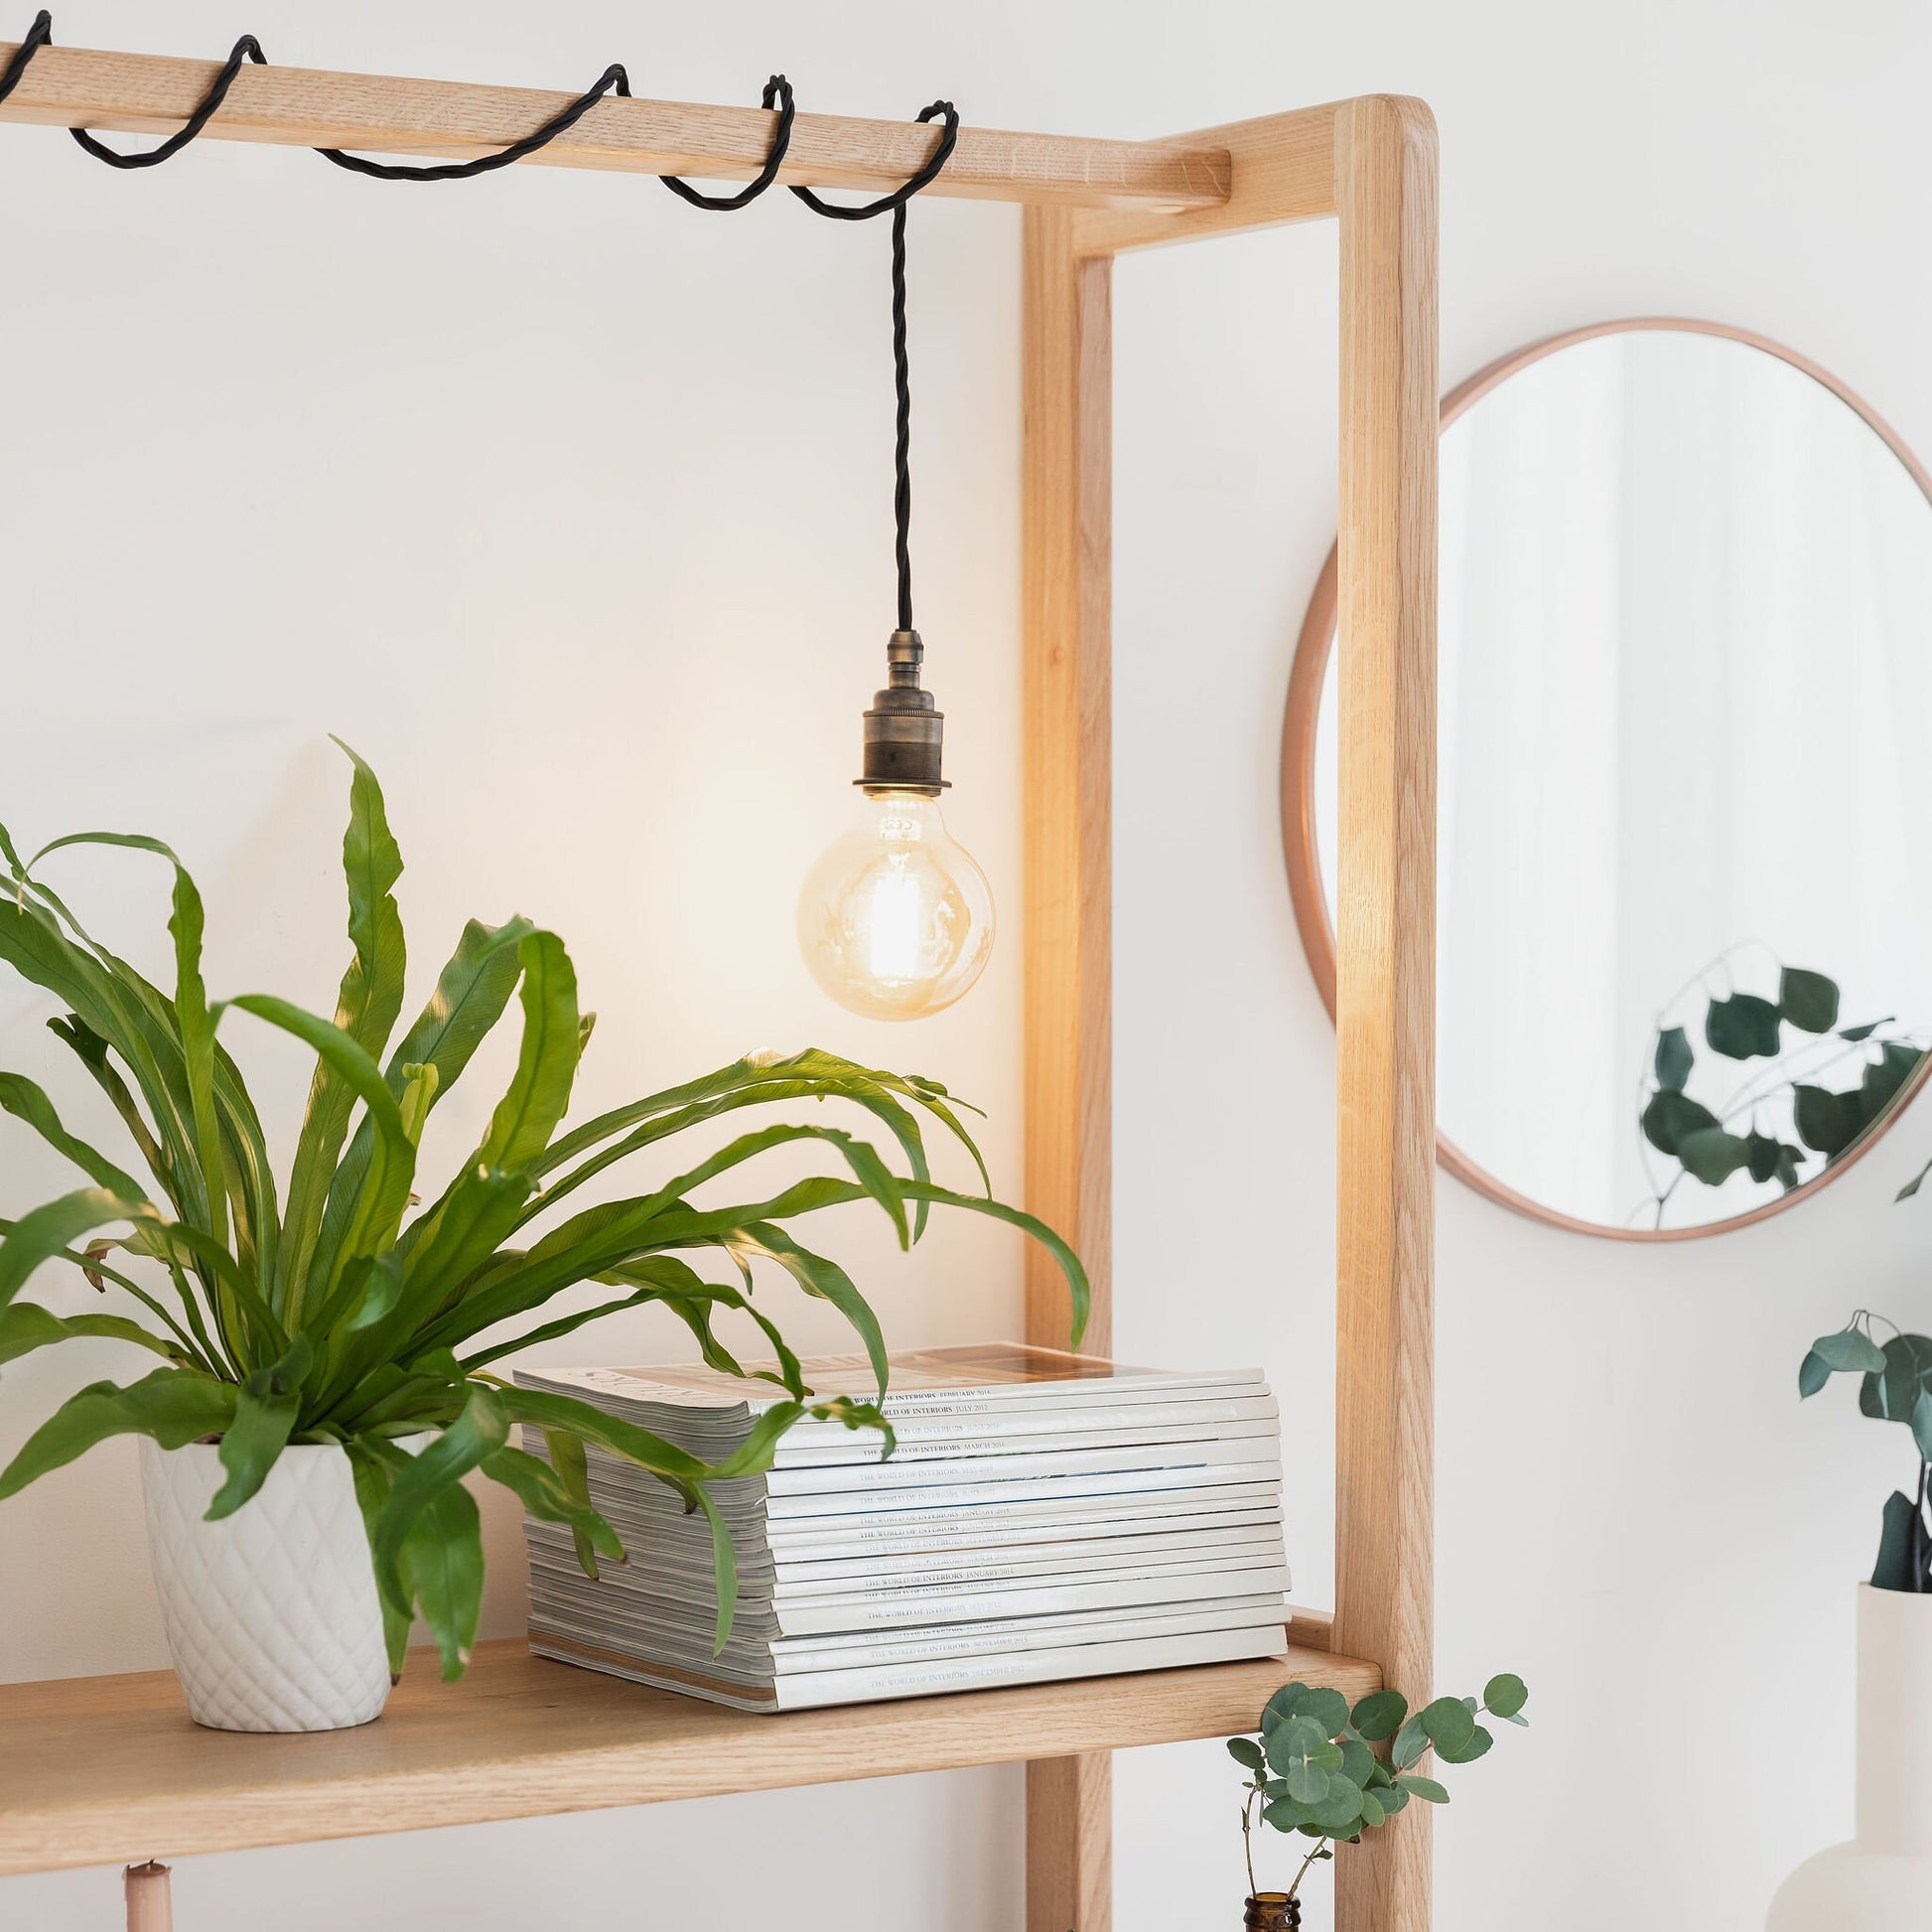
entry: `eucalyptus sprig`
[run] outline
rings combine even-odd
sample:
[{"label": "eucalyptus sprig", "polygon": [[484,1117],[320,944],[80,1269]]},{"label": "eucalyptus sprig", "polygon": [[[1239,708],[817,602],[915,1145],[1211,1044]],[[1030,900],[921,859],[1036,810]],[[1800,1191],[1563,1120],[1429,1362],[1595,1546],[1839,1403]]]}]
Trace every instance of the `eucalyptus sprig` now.
[{"label": "eucalyptus sprig", "polygon": [[1432,1748],[1442,1764],[1470,1763],[1490,1750],[1494,1734],[1477,1720],[1486,1716],[1521,1726],[1528,1693],[1521,1678],[1503,1673],[1489,1680],[1481,1699],[1441,1697],[1412,1714],[1407,1698],[1395,1690],[1374,1691],[1350,1708],[1339,1691],[1293,1682],[1274,1694],[1262,1713],[1258,1734],[1227,1739],[1228,1753],[1249,1773],[1241,1816],[1250,1896],[1258,1895],[1253,1858],[1253,1834],[1257,1819],[1282,1832],[1313,1840],[1284,1897],[1293,1900],[1313,1863],[1332,1859],[1334,1844],[1358,1842],[1364,1831],[1381,1828],[1415,1799],[1436,1805],[1449,1802],[1445,1786],[1415,1768]]},{"label": "eucalyptus sprig", "polygon": [[[1842,1330],[1815,1339],[1799,1366],[1798,1383],[1801,1400],[1820,1392],[1837,1372],[1860,1374],[1860,1411],[1865,1417],[1902,1424],[1910,1431],[1918,1460],[1915,1496],[1895,1489],[1884,1505],[1878,1554],[1870,1582],[1874,1587],[1911,1593],[1932,1593],[1932,1523],[1928,1523],[1928,1478],[1932,1476],[1932,1337],[1904,1332],[1887,1319],[1861,1308]],[[1873,1331],[1878,1322],[1893,1332],[1881,1344]]]},{"label": "eucalyptus sprig", "polygon": [[[1918,1075],[1926,1050],[1921,1040],[1889,1017],[1842,1026],[1840,987],[1829,975],[1776,962],[1776,997],[1741,989],[1734,980],[1735,955],[1769,950],[1741,945],[1718,956],[1679,994],[1655,1027],[1638,1100],[1639,1153],[1653,1191],[1647,1210],[1660,1228],[1669,1199],[1686,1179],[1717,1188],[1743,1171],[1753,1182],[1791,1192],[1840,1160],[1868,1133]],[[1704,999],[1700,1032],[1713,1057],[1700,1061],[1686,1024],[1665,1025],[1694,993]],[[1676,1166],[1657,1175],[1651,1161],[1652,1150]],[[1704,1082],[1703,1100],[1687,1091],[1696,1074]]]},{"label": "eucalyptus sprig", "polygon": [[[351,752],[350,817],[343,848],[351,952],[333,1021],[263,993],[210,1002],[202,972],[204,905],[193,878],[167,845],[144,835],[88,833],[56,840],[25,862],[0,826],[0,958],[64,1010],[48,1022],[118,1116],[151,1184],[68,1131],[48,1094],[22,1074],[0,1073],[0,1105],[86,1175],[89,1183],[0,1225],[0,1363],[74,1337],[118,1339],[162,1359],[140,1380],[84,1387],[34,1433],[0,1476],[1,1499],[114,1435],[145,1434],[166,1449],[216,1440],[224,1478],[207,1513],[216,1520],[247,1506],[288,1445],[341,1445],[351,1458],[395,1670],[417,1608],[439,1641],[446,1678],[462,1673],[478,1626],[483,1563],[478,1507],[461,1480],[473,1470],[506,1485],[533,1515],[569,1526],[587,1572],[623,1548],[589,1496],[586,1444],[633,1461],[707,1515],[712,1530],[722,1648],[736,1595],[733,1548],[710,1486],[767,1467],[783,1431],[806,1415],[891,1434],[876,1403],[816,1399],[782,1333],[752,1300],[757,1270],[771,1267],[838,1311],[863,1340],[883,1396],[888,1358],[877,1315],[849,1274],[790,1231],[802,1216],[870,1200],[909,1248],[938,1202],[1012,1223],[1047,1247],[1067,1278],[1077,1342],[1089,1303],[1086,1278],[1068,1246],[1036,1219],[993,1199],[984,1164],[945,1087],[816,1051],[749,1058],[561,1131],[592,1027],[563,940],[525,918],[468,925],[421,1013],[392,1047],[404,1000],[405,939],[393,890],[403,867],[374,772]],[[512,1387],[489,1368],[514,1350],[644,1304],[664,1307],[688,1327],[707,1365],[783,1389],[737,1454],[714,1466],[582,1401]],[[160,858],[172,870],[175,990],[169,996],[88,934],[38,870],[53,854],[77,845],[117,846]],[[642,1192],[556,1211],[606,1171],[743,1109],[802,1099],[845,1102],[886,1132],[905,1172],[843,1126],[766,1124],[652,1177]],[[235,1013],[297,1037],[317,1058],[287,1183],[279,1188],[257,1106],[217,1030]],[[516,997],[522,1014],[519,1060],[480,1143],[439,1190],[418,1172],[423,1129]],[[844,1171],[721,1202],[711,1188],[771,1150],[816,1148]],[[65,1315],[19,1295],[44,1264],[69,1267],[120,1310]],[[940,1126],[972,1159],[987,1192],[959,1193],[932,1181],[920,1121]],[[717,1331],[724,1312],[751,1320],[776,1357],[775,1370],[747,1370]],[[583,1283],[612,1291],[594,1305],[534,1318]],[[510,1442],[516,1424],[542,1431],[547,1460]],[[708,1281],[697,1265],[714,1259],[735,1279]]]}]

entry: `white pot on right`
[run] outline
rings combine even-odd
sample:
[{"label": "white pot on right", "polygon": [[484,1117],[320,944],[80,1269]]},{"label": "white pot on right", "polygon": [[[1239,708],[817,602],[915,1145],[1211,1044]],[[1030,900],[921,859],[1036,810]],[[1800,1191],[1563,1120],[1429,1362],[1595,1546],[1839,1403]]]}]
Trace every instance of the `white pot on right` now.
[{"label": "white pot on right", "polygon": [[1877,1589],[1866,1584],[1859,1587],[1856,1838],[1810,1859],[1787,1878],[1774,1899],[1767,1918],[1767,1932],[1924,1932],[1932,1926],[1932,1595]]}]

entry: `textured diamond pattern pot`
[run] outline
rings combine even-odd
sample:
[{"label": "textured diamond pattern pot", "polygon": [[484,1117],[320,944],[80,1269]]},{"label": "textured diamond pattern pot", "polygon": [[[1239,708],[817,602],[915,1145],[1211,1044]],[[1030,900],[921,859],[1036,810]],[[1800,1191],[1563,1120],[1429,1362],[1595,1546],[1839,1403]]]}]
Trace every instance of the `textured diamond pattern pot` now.
[{"label": "textured diamond pattern pot", "polygon": [[212,1524],[202,1519],[223,1475],[215,1447],[199,1444],[168,1452],[144,1438],[141,1452],[150,1558],[173,1661],[193,1720],[208,1727],[252,1731],[312,1731],[361,1725],[380,1715],[390,1688],[380,1608],[348,1457],[335,1446],[297,1446],[283,1450],[259,1493],[233,1515]]}]

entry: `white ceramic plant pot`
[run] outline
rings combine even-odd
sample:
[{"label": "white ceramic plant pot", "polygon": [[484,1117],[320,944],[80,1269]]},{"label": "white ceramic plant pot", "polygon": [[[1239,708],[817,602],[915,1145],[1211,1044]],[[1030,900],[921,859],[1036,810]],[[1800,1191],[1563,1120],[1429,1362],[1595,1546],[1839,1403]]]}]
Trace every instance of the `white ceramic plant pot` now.
[{"label": "white ceramic plant pot", "polygon": [[1859,1593],[1856,1839],[1819,1854],[1793,1872],[1780,1888],[1767,1917],[1767,1932],[1918,1932],[1932,1925],[1932,1596],[1862,1587]]},{"label": "white ceramic plant pot", "polygon": [[390,1688],[381,1613],[348,1456],[335,1446],[296,1446],[283,1450],[258,1494],[232,1515],[212,1524],[202,1519],[224,1475],[215,1446],[199,1444],[168,1452],[144,1437],[141,1451],[150,1558],[174,1665],[193,1720],[211,1728],[254,1731],[313,1731],[362,1725],[381,1714]]}]

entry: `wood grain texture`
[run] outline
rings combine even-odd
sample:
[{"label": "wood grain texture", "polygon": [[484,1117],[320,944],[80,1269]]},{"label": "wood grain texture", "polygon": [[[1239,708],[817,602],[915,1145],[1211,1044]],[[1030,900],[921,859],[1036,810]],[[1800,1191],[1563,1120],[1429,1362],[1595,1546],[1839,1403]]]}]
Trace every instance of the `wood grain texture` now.
[{"label": "wood grain texture", "polygon": [[1173,139],[1185,151],[1226,151],[1230,165],[1228,195],[1217,204],[1190,209],[1121,208],[1081,213],[1074,227],[1074,248],[1083,255],[1101,255],[1332,215],[1335,210],[1334,127],[1339,108],[1332,104],[1245,121]]},{"label": "wood grain texture", "polygon": [[201,1729],[188,1719],[171,1672],[0,1686],[0,1875],[644,1803],[1226,1734],[1252,1725],[1266,1697],[1293,1675],[1362,1695],[1381,1681],[1372,1664],[1307,1651],[1231,1665],[773,1716],[751,1716],[529,1656],[521,1642],[483,1644],[462,1683],[439,1684],[432,1655],[419,1651],[383,1718],[361,1728],[305,1736],[248,1735]]},{"label": "wood grain texture", "polygon": [[[244,66],[206,137],[311,147],[336,147],[457,160],[502,148],[533,131],[576,97],[576,92]],[[1215,146],[1084,139],[962,127],[952,160],[928,195],[1090,207],[1211,207],[1227,198],[1230,158]],[[573,128],[530,159],[534,164],[741,180],[757,175],[768,152],[776,116],[760,109],[605,97]],[[220,63],[54,47],[41,50],[0,111],[0,119],[152,134],[172,134],[205,96]],[[896,187],[924,164],[939,137],[935,126],[799,112],[780,182],[879,192]],[[17,49],[0,42],[0,69]]]},{"label": "wood grain texture", "polygon": [[[1345,103],[1335,119],[1336,203],[1340,220],[1341,355],[1339,513],[1339,838],[1337,1005],[1338,1164],[1336,1645],[1376,1657],[1392,1685],[1419,1701],[1433,1695],[1433,1248],[1437,469],[1437,142],[1433,118],[1422,102],[1378,95]],[[1428,1807],[1414,1808],[1336,1864],[1337,1932],[1425,1932],[1431,1918]]]},{"label": "wood grain texture", "polygon": [[[1111,266],[1071,253],[1071,218],[1064,210],[1029,209],[1024,219],[1024,651],[1026,1193],[1028,1206],[1075,1244],[1093,1280],[1093,1310],[1083,1346],[1096,1355],[1111,1352]],[[1028,1253],[1027,1339],[1061,1346],[1066,1334],[1065,1295],[1048,1256]]]},{"label": "wood grain texture", "polygon": [[1109,1932],[1112,1922],[1112,1758],[1102,1752],[1031,1762],[1027,1774],[1027,1846],[1026,1932]]},{"label": "wood grain texture", "polygon": [[1331,1613],[1305,1608],[1290,1603],[1287,1630],[1289,1643],[1299,1647],[1321,1651],[1328,1651],[1333,1649],[1333,1618]]},{"label": "wood grain texture", "polygon": [[[1111,958],[1111,262],[1075,256],[1069,210],[1030,208],[1024,218],[1024,613],[1026,879],[1025,1055],[1027,1205],[1073,1241],[1093,1280],[1093,1306],[1083,1348],[1111,1353],[1112,963]],[[1028,1782],[1028,1932],[1107,1932],[1111,1922],[1111,1762],[1104,1753],[1032,1764]],[[1055,1346],[1065,1337],[1064,1294],[1043,1254],[1028,1253],[1026,1338]]]}]

